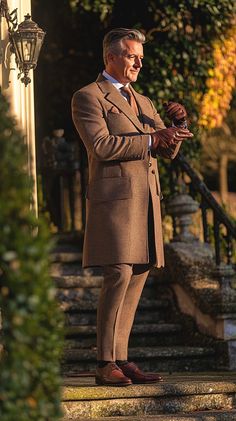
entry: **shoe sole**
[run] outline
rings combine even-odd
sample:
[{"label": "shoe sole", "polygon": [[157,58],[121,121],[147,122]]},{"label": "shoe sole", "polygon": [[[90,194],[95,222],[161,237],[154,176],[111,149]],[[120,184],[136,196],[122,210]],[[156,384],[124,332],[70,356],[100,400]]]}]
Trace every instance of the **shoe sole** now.
[{"label": "shoe sole", "polygon": [[161,379],[163,380],[146,381],[132,381],[133,384],[152,384],[157,383],[161,383],[165,380]]},{"label": "shoe sole", "polygon": [[111,386],[115,387],[130,386],[132,385],[132,382],[122,383],[114,383],[104,382],[99,379],[96,377],[95,376],[95,381],[96,385],[103,386]]}]

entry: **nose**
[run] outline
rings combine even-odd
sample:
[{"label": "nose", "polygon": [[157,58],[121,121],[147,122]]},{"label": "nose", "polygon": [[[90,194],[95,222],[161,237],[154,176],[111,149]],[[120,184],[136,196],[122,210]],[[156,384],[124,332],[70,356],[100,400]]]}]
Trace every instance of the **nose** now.
[{"label": "nose", "polygon": [[136,57],[135,63],[135,67],[141,68],[142,66],[142,59],[138,57]]}]

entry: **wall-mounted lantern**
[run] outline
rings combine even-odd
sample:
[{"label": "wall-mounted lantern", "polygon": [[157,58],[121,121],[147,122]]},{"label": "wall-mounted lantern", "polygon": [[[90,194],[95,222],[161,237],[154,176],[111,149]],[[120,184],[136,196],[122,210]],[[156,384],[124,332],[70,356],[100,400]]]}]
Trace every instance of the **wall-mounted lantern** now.
[{"label": "wall-mounted lantern", "polygon": [[20,72],[18,78],[22,75],[21,81],[27,86],[31,81],[28,75],[29,71],[36,68],[39,55],[44,39],[45,33],[35,22],[31,20],[31,16],[27,14],[24,21],[18,25],[17,20],[17,9],[13,10],[10,14],[9,10],[7,0],[0,0],[0,17],[5,17],[7,22],[8,27],[9,39],[11,47],[11,52],[15,54],[16,58],[16,63],[18,67]]}]

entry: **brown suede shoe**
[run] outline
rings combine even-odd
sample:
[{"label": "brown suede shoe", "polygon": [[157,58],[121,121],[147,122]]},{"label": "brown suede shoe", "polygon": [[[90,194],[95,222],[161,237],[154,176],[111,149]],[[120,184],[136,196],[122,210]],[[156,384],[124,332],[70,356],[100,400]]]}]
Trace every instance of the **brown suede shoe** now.
[{"label": "brown suede shoe", "polygon": [[137,365],[133,362],[129,362],[119,367],[121,368],[124,375],[131,379],[133,384],[152,383],[161,382],[164,380],[163,379],[159,374],[155,373],[146,373],[139,369]]},{"label": "brown suede shoe", "polygon": [[109,363],[104,367],[102,368],[97,367],[96,372],[95,381],[97,385],[116,386],[128,386],[132,384],[132,381],[124,375],[121,369],[113,362]]}]

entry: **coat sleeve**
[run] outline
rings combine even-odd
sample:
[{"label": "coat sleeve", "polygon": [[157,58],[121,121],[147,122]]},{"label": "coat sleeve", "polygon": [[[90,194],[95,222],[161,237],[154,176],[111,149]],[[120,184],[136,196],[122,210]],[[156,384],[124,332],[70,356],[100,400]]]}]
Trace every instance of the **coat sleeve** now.
[{"label": "coat sleeve", "polygon": [[[157,155],[165,158],[174,159],[179,151],[182,142],[178,142],[178,144],[176,145],[169,145],[171,146],[165,148],[160,146],[158,147],[157,148]],[[166,127],[164,124],[164,123],[157,112],[152,102],[150,101],[152,106],[154,115],[155,129],[157,131],[166,128]]]},{"label": "coat sleeve", "polygon": [[81,138],[84,143],[88,153],[92,154],[94,158],[100,161],[108,161],[117,160],[121,161],[138,160],[142,160],[146,159],[148,154],[149,136],[145,134],[125,135],[112,135],[109,131],[104,117],[103,108],[97,97],[89,92],[81,90],[75,93],[72,99],[72,117],[76,128]]}]

